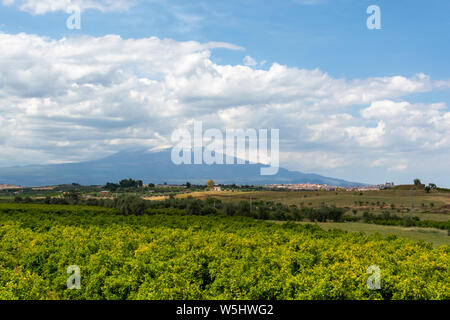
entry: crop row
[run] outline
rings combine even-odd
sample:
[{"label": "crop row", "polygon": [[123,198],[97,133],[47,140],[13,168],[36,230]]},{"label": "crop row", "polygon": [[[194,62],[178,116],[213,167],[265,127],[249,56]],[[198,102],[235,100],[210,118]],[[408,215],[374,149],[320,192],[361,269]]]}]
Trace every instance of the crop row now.
[{"label": "crop row", "polygon": [[[162,209],[154,215],[124,216],[111,209],[90,207],[10,204],[0,204],[0,299],[450,299],[449,246],[444,246],[434,249],[428,244],[378,235],[369,236],[333,230],[328,232],[312,225],[299,225],[294,223],[274,224],[243,217],[165,215]],[[67,267],[77,265],[81,272],[81,290],[68,290],[67,285]],[[381,271],[381,289],[370,290],[366,284],[368,278],[367,267],[377,265]]]}]

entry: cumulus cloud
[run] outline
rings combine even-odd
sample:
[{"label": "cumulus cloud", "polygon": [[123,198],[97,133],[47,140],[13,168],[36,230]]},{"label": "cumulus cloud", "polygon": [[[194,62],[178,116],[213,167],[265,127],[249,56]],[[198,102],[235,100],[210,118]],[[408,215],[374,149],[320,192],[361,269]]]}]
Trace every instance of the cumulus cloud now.
[{"label": "cumulus cloud", "polygon": [[76,6],[80,8],[80,10],[93,9],[99,10],[103,12],[112,11],[120,11],[127,10],[136,4],[136,1],[132,0],[3,0],[2,3],[7,6],[16,5],[20,10],[29,12],[35,14],[42,14],[59,11],[67,12],[71,7]]},{"label": "cumulus cloud", "polygon": [[[217,48],[241,50],[238,46],[226,43],[181,42],[153,37],[140,39],[126,39],[113,35],[98,37],[87,36],[55,40],[27,34],[12,35],[0,33],[0,115],[0,143],[2,147],[1,165],[10,165],[20,157],[22,163],[39,162],[75,161],[93,158],[134,146],[153,148],[170,145],[170,135],[176,128],[189,127],[194,119],[204,121],[205,128],[280,128],[282,163],[292,169],[307,171],[318,171],[350,166],[363,166],[401,171],[423,161],[426,153],[432,153],[434,157],[448,157],[450,148],[450,113],[443,103],[427,104],[410,103],[405,99],[408,95],[442,88],[442,84],[423,74],[410,77],[397,76],[347,80],[334,78],[320,70],[310,70],[289,67],[274,63],[265,71],[244,65],[220,65],[211,60],[211,51]],[[399,159],[404,159],[401,163],[391,164]]]}]

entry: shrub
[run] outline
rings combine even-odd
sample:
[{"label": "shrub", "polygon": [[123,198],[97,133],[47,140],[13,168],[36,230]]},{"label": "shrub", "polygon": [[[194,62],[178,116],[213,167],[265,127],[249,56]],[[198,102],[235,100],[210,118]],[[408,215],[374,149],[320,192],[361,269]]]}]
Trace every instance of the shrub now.
[{"label": "shrub", "polygon": [[259,206],[258,204],[256,216],[258,219],[262,219],[265,220],[269,219],[270,213],[269,208],[264,204],[260,204]]},{"label": "shrub", "polygon": [[228,216],[234,216],[236,213],[236,206],[232,203],[225,203],[223,207],[224,209],[224,213]]},{"label": "shrub", "polygon": [[211,215],[219,213],[217,212],[219,211],[215,208],[211,206],[207,205],[202,208],[201,207],[200,214],[203,215]]},{"label": "shrub", "polygon": [[248,201],[242,200],[241,200],[238,205],[238,214],[244,216],[250,216],[250,203]]},{"label": "shrub", "polygon": [[[184,210],[171,208],[147,209],[155,215],[121,216],[117,210],[95,207],[0,203],[0,256],[0,299],[102,300],[107,299],[152,300],[257,300],[261,299],[286,300],[340,300],[345,299],[450,300],[448,269],[449,247],[444,245],[434,249],[430,244],[377,234],[349,233],[336,230],[326,231],[312,224],[300,225],[292,222],[280,224],[268,223],[242,217],[210,216],[178,216],[177,212],[184,215]],[[382,290],[367,290],[367,267],[375,263],[382,269]],[[67,267],[73,263],[81,267],[82,285],[81,290],[67,290]],[[279,210],[286,212],[280,205]]]},{"label": "shrub", "polygon": [[186,208],[186,214],[191,215],[199,215],[201,211],[202,208],[200,200],[190,200]]},{"label": "shrub", "polygon": [[114,208],[119,210],[123,215],[131,215],[129,214],[142,215],[145,211],[146,207],[145,203],[143,199],[137,196],[129,195],[123,195],[125,196],[121,196],[115,200]]}]

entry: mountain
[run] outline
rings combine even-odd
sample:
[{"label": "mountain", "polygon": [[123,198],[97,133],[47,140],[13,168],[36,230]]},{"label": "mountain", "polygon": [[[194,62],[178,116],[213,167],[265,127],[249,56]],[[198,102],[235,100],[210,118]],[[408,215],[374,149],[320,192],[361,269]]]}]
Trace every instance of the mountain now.
[{"label": "mountain", "polygon": [[232,184],[249,185],[301,183],[312,183],[334,185],[344,187],[362,185],[364,184],[321,176],[316,174],[307,174],[280,168],[278,174],[271,176],[260,176],[260,168],[266,166],[261,164],[227,165],[176,165],[171,162],[171,150],[155,152],[150,152],[143,150],[126,150],[102,159],[77,163],[19,166],[4,168],[0,168],[0,184],[10,184],[26,186],[43,186],[76,183],[84,185],[102,185],[108,182],[117,182],[125,178],[141,179],[146,183],[156,183],[183,184],[187,181],[196,184],[205,184],[208,179],[212,179],[218,184]]}]

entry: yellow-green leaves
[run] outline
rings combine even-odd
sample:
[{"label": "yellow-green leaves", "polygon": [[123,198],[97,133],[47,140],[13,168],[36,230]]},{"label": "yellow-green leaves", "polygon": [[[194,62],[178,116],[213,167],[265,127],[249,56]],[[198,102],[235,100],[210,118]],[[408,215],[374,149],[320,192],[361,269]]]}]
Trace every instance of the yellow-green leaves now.
[{"label": "yellow-green leaves", "polygon": [[[426,244],[400,239],[332,231],[328,232],[313,226],[290,224],[280,225],[239,217],[163,215],[159,212],[141,216],[123,216],[113,210],[101,208],[44,205],[0,204],[0,299],[450,299],[449,246],[433,249]],[[381,273],[381,290],[370,290],[367,286],[367,268],[372,265],[379,266]],[[81,290],[68,290],[66,284],[68,276],[66,269],[73,264],[80,268]]]}]

